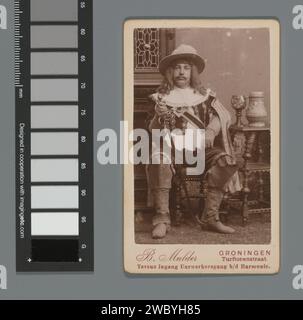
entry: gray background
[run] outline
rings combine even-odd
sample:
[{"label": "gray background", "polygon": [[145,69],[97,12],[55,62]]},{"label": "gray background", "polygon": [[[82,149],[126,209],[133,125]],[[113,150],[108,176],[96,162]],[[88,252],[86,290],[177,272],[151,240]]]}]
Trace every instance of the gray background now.
[{"label": "gray background", "polygon": [[131,17],[197,17],[274,17],[279,19],[281,23],[282,74],[281,81],[281,143],[282,147],[281,232],[281,269],[279,274],[270,276],[134,276],[126,275],[123,270],[122,239],[122,166],[102,166],[95,162],[95,272],[87,274],[78,273],[16,274],[15,269],[15,186],[14,93],[13,8],[13,0],[0,0],[1,4],[6,5],[9,13],[9,31],[0,30],[1,57],[0,62],[0,105],[1,109],[0,122],[0,205],[0,264],[5,265],[8,271],[8,290],[0,290],[0,299],[16,298],[77,299],[167,299],[260,298],[303,298],[303,291],[292,289],[292,269],[295,264],[303,264],[303,215],[302,208],[303,186],[303,155],[301,143],[303,111],[302,105],[303,47],[303,30],[295,31],[292,27],[292,8],[301,1],[265,0],[199,0],[175,1],[154,0],[94,1],[94,30],[95,134],[102,128],[109,127],[118,130],[119,122],[122,118],[122,26],[125,19]]}]

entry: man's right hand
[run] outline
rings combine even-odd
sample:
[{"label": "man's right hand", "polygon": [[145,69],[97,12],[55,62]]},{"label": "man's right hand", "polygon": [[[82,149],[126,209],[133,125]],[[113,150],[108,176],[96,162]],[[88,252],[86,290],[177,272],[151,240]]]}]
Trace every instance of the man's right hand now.
[{"label": "man's right hand", "polygon": [[168,111],[168,109],[165,102],[163,101],[158,101],[155,106],[155,111],[157,114],[157,115],[161,117],[165,115]]}]

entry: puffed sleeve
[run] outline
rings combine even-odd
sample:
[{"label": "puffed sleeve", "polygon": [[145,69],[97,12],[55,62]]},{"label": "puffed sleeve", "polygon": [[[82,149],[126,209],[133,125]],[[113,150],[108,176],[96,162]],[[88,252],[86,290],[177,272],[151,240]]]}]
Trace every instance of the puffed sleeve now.
[{"label": "puffed sleeve", "polygon": [[206,126],[206,130],[212,130],[214,133],[216,137],[220,132],[221,128],[221,124],[218,116],[217,115],[213,115],[211,118],[211,119],[207,127]]}]

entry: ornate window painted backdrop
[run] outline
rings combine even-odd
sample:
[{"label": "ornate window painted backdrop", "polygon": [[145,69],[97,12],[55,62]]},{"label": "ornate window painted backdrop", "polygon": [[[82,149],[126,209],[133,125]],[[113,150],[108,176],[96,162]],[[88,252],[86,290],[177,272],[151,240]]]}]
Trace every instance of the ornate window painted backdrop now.
[{"label": "ornate window painted backdrop", "polygon": [[135,29],[135,71],[158,71],[159,64],[160,58],[160,30],[155,28],[141,28],[139,29]]}]

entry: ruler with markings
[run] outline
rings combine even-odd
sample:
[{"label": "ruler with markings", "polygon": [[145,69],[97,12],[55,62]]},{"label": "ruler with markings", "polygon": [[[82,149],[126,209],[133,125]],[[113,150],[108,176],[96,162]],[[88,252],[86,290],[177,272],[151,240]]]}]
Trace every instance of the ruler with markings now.
[{"label": "ruler with markings", "polygon": [[16,132],[16,268],[18,272],[31,271],[93,271],[93,107],[92,0],[14,0],[15,14],[14,20],[15,30],[15,70]]}]

